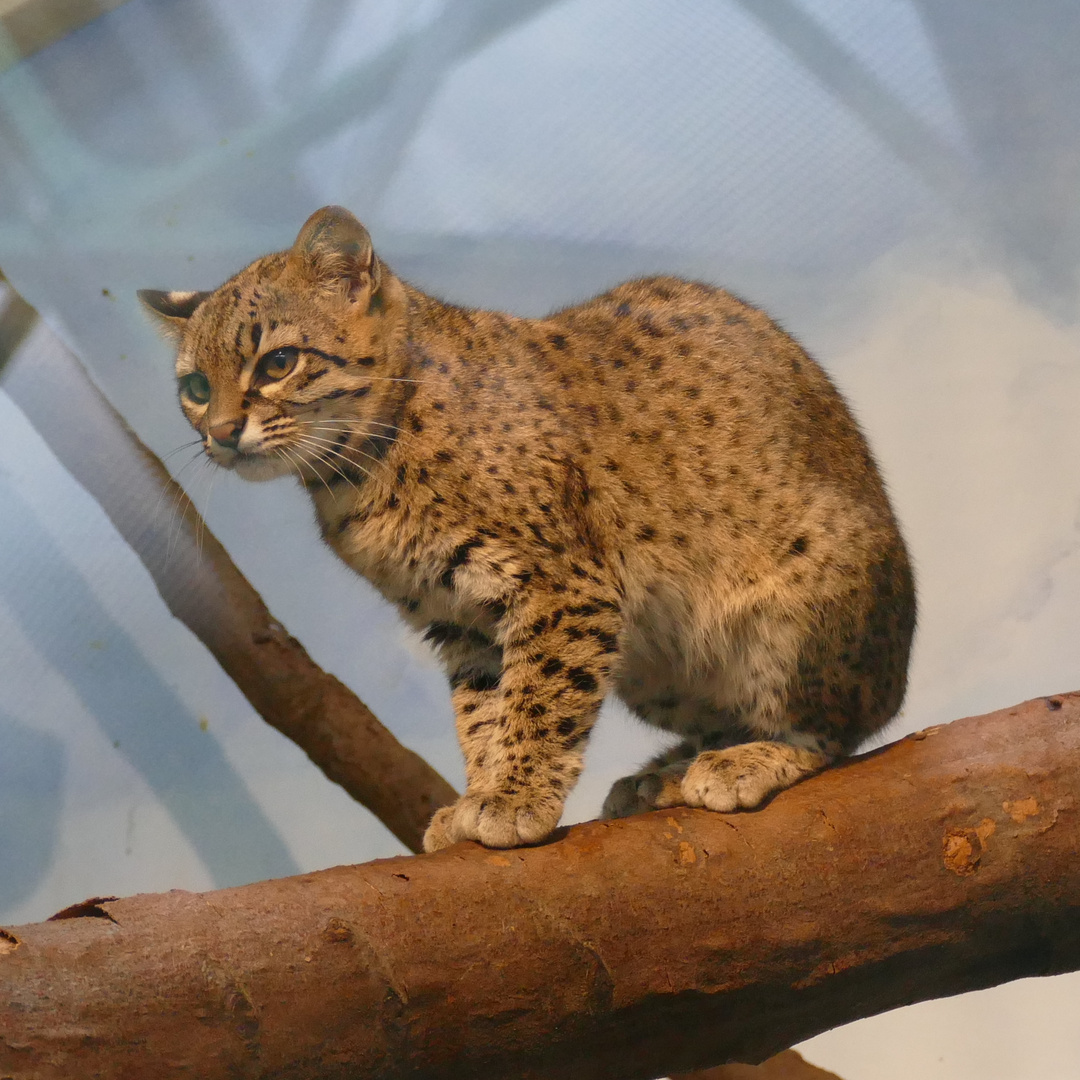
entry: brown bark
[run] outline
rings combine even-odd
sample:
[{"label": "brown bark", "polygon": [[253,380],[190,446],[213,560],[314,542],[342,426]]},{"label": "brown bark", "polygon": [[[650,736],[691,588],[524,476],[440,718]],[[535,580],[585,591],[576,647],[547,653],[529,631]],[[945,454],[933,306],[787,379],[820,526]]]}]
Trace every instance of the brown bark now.
[{"label": "brown bark", "polygon": [[757,1065],[737,1064],[721,1065],[709,1069],[671,1075],[670,1080],[841,1080],[836,1074],[819,1068],[807,1062],[795,1050],[786,1050]]},{"label": "brown bark", "polygon": [[[4,370],[4,386],[69,472],[92,494],[144,564],[171,613],[199,637],[259,713],[271,725],[299,745],[322,771],[372,812],[412,851],[421,851],[423,832],[433,811],[457,798],[452,787],[418,755],[402,745],[343,683],[319,667],[270,612],[157,457],[145,446],[89,379],[78,360],[53,335],[37,333]],[[12,292],[0,316],[0,359],[7,340],[10,356],[35,324],[34,310]]]},{"label": "brown bark", "polygon": [[0,939],[0,1076],[21,1078],[344,1077],[646,1078],[732,1061],[756,1061],[832,1026],[918,1000],[1080,967],[1080,819],[1080,693],[1048,698],[920,733],[800,783],[759,812],[729,815],[684,809],[573,827],[537,848],[496,852],[465,843],[435,855],[397,858],[206,894],[173,893],[94,902],[60,921],[7,929]]}]

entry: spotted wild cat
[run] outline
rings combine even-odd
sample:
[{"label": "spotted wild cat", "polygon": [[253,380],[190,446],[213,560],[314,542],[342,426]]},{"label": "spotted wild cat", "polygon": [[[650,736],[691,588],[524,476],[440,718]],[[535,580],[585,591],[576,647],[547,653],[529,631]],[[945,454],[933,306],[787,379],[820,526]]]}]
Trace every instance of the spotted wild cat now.
[{"label": "spotted wild cat", "polygon": [[673,734],[678,742],[637,774],[616,782],[604,805],[608,817],[682,804],[724,811],[751,807],[855,747],[896,713],[904,693],[916,604],[908,558],[874,462],[844,402],[818,365],[764,314],[717,288],[667,277],[638,280],[539,320],[448,305],[404,283],[374,254],[368,232],[344,209],[327,207],[310,217],[290,250],[260,258],[212,293],[143,291],[141,297],[176,343],[181,406],[214,461],[252,479],[298,474],[312,498],[323,537],[347,564],[369,579],[438,650],[448,673],[468,782],[463,798],[435,814],[424,838],[427,851],[469,838],[499,848],[540,841],[556,827],[603,697],[614,692],[641,718]]}]

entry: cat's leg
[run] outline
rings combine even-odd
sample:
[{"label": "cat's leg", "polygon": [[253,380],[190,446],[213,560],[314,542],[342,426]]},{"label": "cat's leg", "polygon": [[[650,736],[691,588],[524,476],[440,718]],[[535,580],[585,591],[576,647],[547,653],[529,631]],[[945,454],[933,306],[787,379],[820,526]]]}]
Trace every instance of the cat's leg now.
[{"label": "cat's leg", "polygon": [[[465,758],[467,786],[474,785],[486,766],[489,739],[498,722],[501,709],[502,650],[490,637],[474,629],[447,622],[435,622],[430,625],[424,635],[425,639],[435,644],[451,684],[456,731]],[[438,850],[455,842],[448,833],[454,814],[454,806],[437,809],[424,835],[425,851]]]},{"label": "cat's leg", "polygon": [[721,811],[749,809],[850,752],[890,719],[900,705],[904,686],[910,625],[905,622],[898,631],[892,623],[910,616],[910,608],[878,603],[875,596],[863,597],[864,613],[849,603],[819,604],[813,619],[799,624],[763,617],[746,628],[728,665],[736,674],[725,683],[728,694],[735,685],[742,725],[751,736],[739,745],[711,746],[707,735],[703,750],[687,770],[682,783],[686,804]]},{"label": "cat's leg", "polygon": [[773,795],[827,766],[843,751],[839,733],[846,721],[839,711],[823,706],[821,672],[806,664],[806,642],[796,625],[775,619],[745,628],[724,678],[715,680],[713,684],[735,698],[735,703],[711,710],[717,724],[701,736],[701,751],[686,770],[681,786],[685,805],[726,812],[756,808]]},{"label": "cat's leg", "polygon": [[436,813],[425,837],[425,850],[431,851],[468,838],[492,847],[510,847],[541,841],[556,827],[566,798],[580,772],[586,741],[610,684],[617,655],[621,618],[614,593],[595,583],[584,590],[576,579],[559,592],[550,587],[521,594],[509,605],[499,625],[502,664],[497,682],[488,679],[480,689],[471,690],[468,678],[460,685],[462,709],[458,724],[466,760],[467,790],[457,803]]}]

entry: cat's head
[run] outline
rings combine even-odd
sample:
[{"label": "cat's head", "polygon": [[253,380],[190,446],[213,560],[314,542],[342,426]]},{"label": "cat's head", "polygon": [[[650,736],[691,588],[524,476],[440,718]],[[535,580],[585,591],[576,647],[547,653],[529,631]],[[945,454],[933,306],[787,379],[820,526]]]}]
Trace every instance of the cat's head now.
[{"label": "cat's head", "polygon": [[376,440],[388,437],[390,403],[400,398],[401,386],[389,346],[401,324],[406,301],[404,287],[375,256],[368,231],[346,210],[330,205],[310,216],[290,250],[260,258],[212,293],[140,290],[139,297],[164,333],[178,344],[176,370],[181,407],[214,461],[256,481],[292,473],[308,477],[316,466],[333,471],[356,454],[346,435],[359,431]]}]

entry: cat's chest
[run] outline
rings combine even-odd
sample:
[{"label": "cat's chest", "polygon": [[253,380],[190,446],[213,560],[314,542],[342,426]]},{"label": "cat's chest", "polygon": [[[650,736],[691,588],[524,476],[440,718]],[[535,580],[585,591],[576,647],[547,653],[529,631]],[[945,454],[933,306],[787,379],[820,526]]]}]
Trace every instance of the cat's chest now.
[{"label": "cat's chest", "polygon": [[501,599],[514,589],[522,567],[521,554],[480,527],[482,523],[464,521],[451,525],[399,497],[376,492],[369,497],[349,497],[323,492],[321,498],[312,494],[323,537],[342,561],[373,584],[386,598],[398,606],[408,621],[420,628],[436,621],[475,626],[487,622]]}]

